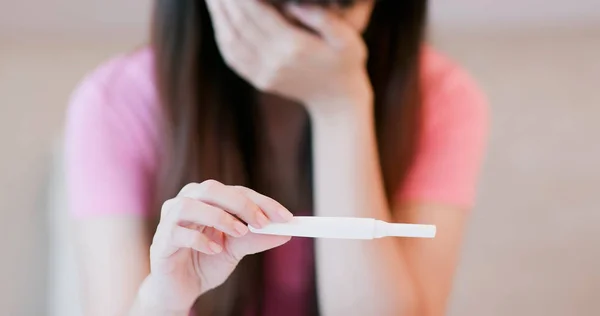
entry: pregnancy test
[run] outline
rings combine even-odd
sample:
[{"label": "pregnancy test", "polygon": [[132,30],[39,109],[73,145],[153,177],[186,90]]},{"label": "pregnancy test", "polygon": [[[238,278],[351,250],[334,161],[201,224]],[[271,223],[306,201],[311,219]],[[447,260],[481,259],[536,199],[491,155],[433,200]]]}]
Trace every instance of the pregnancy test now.
[{"label": "pregnancy test", "polygon": [[436,226],[434,225],[391,223],[371,218],[326,217],[297,216],[288,222],[284,223],[272,223],[260,229],[249,226],[250,231],[258,234],[277,235],[297,237],[325,238],[344,239],[360,239],[365,240],[386,237],[434,238],[436,234]]}]

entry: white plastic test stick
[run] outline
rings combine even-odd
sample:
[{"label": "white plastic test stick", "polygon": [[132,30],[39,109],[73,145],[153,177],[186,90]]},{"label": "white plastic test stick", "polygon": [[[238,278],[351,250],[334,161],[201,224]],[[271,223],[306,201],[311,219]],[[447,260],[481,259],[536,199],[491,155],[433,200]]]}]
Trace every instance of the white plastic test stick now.
[{"label": "white plastic test stick", "polygon": [[390,223],[370,218],[325,217],[302,217],[298,216],[286,223],[272,223],[261,229],[259,229],[249,226],[251,232],[259,234],[278,235],[298,237],[324,238],[347,239],[370,239],[386,237],[434,238],[436,234],[436,226],[432,225],[412,224],[402,224]]}]

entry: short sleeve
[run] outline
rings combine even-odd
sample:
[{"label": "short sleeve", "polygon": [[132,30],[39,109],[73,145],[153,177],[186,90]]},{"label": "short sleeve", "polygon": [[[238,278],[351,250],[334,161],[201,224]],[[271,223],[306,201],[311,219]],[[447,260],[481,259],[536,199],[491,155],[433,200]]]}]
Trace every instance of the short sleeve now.
[{"label": "short sleeve", "polygon": [[424,82],[425,92],[423,111],[423,122],[419,144],[413,165],[399,194],[400,201],[423,201],[447,204],[470,209],[475,201],[477,181],[484,154],[488,125],[488,108],[486,98],[473,81],[466,73],[455,67],[448,67],[445,71],[439,72],[437,78],[431,77]]},{"label": "short sleeve", "polygon": [[68,108],[65,135],[65,150],[68,203],[70,211],[75,217],[86,217],[111,214],[144,215],[148,213],[150,208],[150,197],[153,187],[149,159],[148,141],[141,131],[140,121],[135,116],[135,97],[120,90],[107,88],[104,83],[92,76],[84,81],[73,94]]}]

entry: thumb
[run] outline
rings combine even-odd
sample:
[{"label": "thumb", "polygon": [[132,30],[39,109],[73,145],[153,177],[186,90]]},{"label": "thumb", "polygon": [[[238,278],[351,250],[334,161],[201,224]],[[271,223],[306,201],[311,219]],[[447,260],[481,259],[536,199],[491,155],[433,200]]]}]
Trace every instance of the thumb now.
[{"label": "thumb", "polygon": [[288,242],[292,238],[288,236],[281,236],[256,234],[250,232],[242,238],[227,238],[227,247],[233,257],[241,260],[244,256],[259,253],[274,248],[278,247]]}]

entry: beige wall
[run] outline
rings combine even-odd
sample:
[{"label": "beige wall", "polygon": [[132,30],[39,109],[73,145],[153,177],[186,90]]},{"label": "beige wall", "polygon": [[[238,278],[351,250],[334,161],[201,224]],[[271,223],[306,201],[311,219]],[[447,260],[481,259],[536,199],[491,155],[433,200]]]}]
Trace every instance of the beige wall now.
[{"label": "beige wall", "polygon": [[595,140],[600,134],[600,28],[596,31],[543,34],[521,34],[475,37],[448,36],[438,40],[439,46],[465,64],[479,79],[492,101],[493,126],[488,155],[479,196],[479,206],[473,214],[453,303],[453,315],[600,315],[598,296],[600,289],[600,236],[596,227],[600,217],[598,193],[600,186],[600,147]]},{"label": "beige wall", "polygon": [[[480,0],[437,1],[433,10],[437,27],[435,41],[440,48],[463,63],[479,80],[492,101],[493,126],[488,157],[484,170],[478,207],[473,214],[452,303],[452,315],[600,315],[600,304],[597,299],[600,288],[600,241],[596,227],[600,221],[600,214],[597,190],[600,186],[600,148],[595,141],[600,132],[600,26],[583,29],[570,27],[600,16],[599,1],[505,1],[506,5],[493,10],[482,8]],[[69,92],[84,73],[109,56],[136,45],[144,35],[149,1],[76,1],[72,0],[20,1],[0,0],[0,142],[4,149],[0,158],[0,237],[0,315],[44,315],[46,310],[47,260],[52,252],[48,238],[49,224],[55,215],[48,215],[46,193],[52,145],[61,128],[64,109]],[[509,29],[527,25],[516,32]],[[498,6],[499,1],[484,1]]]},{"label": "beige wall", "polygon": [[433,22],[439,27],[443,28],[488,30],[493,29],[498,30],[527,28],[568,27],[597,24],[600,19],[600,2],[596,0],[578,0],[574,1],[554,0],[505,0],[501,1],[491,0],[431,0],[431,4]]},{"label": "beige wall", "polygon": [[35,37],[36,41],[40,35],[47,36],[51,40],[59,40],[63,38],[87,39],[98,37],[111,37],[118,36],[131,38],[145,33],[149,10],[153,1],[147,0],[129,0],[125,1],[117,0],[89,1],[69,0],[22,0],[18,1],[6,0],[0,0],[0,37],[8,37],[21,40],[29,40],[23,37]]}]

